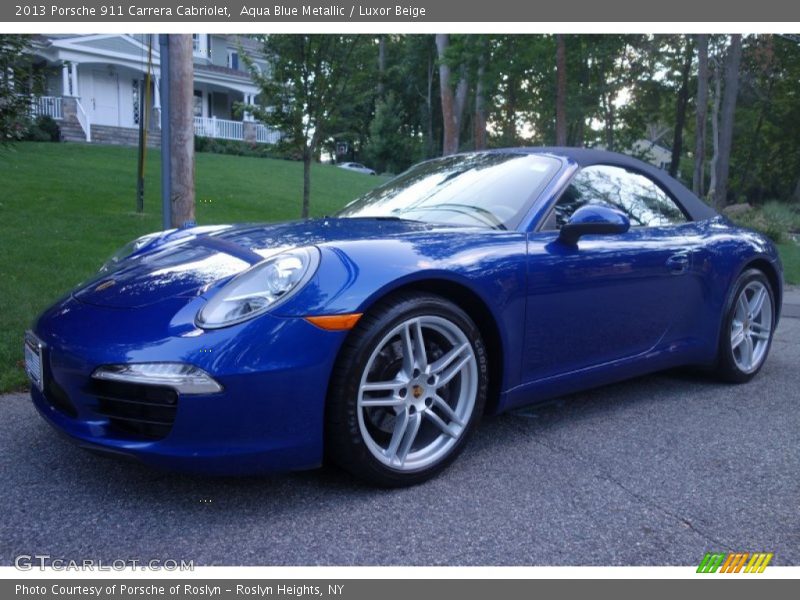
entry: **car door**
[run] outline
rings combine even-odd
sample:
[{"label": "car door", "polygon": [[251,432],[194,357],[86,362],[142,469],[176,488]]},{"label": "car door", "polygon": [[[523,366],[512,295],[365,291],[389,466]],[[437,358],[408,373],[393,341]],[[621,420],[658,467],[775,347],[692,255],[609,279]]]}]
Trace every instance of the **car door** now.
[{"label": "car door", "polygon": [[[696,242],[695,227],[673,199],[649,177],[615,166],[595,164],[579,171],[554,205],[544,223],[528,236],[528,278],[525,341],[522,369],[523,382],[532,382],[648,353],[661,344],[668,343],[673,326],[687,317],[698,290],[693,276],[692,253]],[[580,206],[592,203],[609,204],[625,213],[631,221],[631,229],[624,234],[586,235],[574,247],[558,241],[558,230]]]}]

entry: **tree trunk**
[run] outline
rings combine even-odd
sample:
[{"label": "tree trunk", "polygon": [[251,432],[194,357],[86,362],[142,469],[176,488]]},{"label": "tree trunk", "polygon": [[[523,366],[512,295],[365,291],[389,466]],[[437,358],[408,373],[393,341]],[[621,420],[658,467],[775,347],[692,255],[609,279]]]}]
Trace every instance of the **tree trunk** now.
[{"label": "tree trunk", "polygon": [[436,43],[439,61],[440,93],[441,97],[443,124],[443,144],[442,155],[446,156],[457,152],[459,144],[459,124],[455,108],[455,100],[451,84],[451,70],[445,59],[446,52],[449,45],[449,34],[436,34]]},{"label": "tree trunk", "polygon": [[379,99],[383,99],[385,92],[385,82],[386,60],[386,35],[379,35],[378,54],[378,77],[377,94]]},{"label": "tree trunk", "polygon": [[426,158],[433,158],[434,140],[433,113],[433,92],[434,70],[434,62],[430,53],[429,54],[427,80],[426,101],[427,125],[427,147]]},{"label": "tree trunk", "polygon": [[567,141],[566,91],[567,76],[565,40],[563,34],[557,34],[556,39],[556,146],[567,146]]},{"label": "tree trunk", "polygon": [[486,128],[487,124],[484,91],[485,63],[485,53],[482,52],[479,61],[477,72],[477,77],[475,91],[475,108],[473,122],[473,128],[474,148],[477,150],[484,150],[487,146],[487,133]]},{"label": "tree trunk", "polygon": [[466,65],[462,65],[460,71],[460,76],[458,84],[456,87],[454,112],[455,116],[456,142],[456,152],[460,149],[460,133],[468,97],[469,87],[469,80]]},{"label": "tree trunk", "polygon": [[175,35],[171,33],[169,58],[170,86],[170,146],[171,158],[170,162],[171,180],[171,219],[173,228],[195,223],[194,153],[194,135],[193,112],[194,91],[193,82],[193,51],[192,36],[187,34]]},{"label": "tree trunk", "polygon": [[735,111],[738,92],[739,69],[741,58],[741,34],[732,34],[726,62],[724,94],[721,110],[719,140],[719,155],[717,165],[716,187],[714,200],[717,208],[722,210],[727,204],[728,181],[733,133]]},{"label": "tree trunk", "polygon": [[516,111],[517,95],[517,79],[513,74],[509,74],[506,88],[504,112],[505,112],[505,117],[503,121],[503,144],[509,146],[517,145]]},{"label": "tree trunk", "polygon": [[721,101],[721,66],[718,60],[715,60],[713,72],[714,90],[714,94],[712,108],[712,135],[713,153],[710,168],[710,180],[707,198],[713,202],[716,193],[717,183],[717,165],[719,161],[719,116]]},{"label": "tree trunk", "polygon": [[306,137],[307,141],[303,149],[303,198],[302,203],[301,218],[308,218],[310,214],[311,169],[319,143],[322,138],[321,128],[317,125],[309,141],[307,132]]},{"label": "tree trunk", "polygon": [[694,166],[692,188],[695,194],[702,197],[704,193],[705,181],[705,164],[708,94],[708,34],[699,34],[696,39],[698,48],[698,86],[696,100],[696,137]]},{"label": "tree trunk", "polygon": [[604,120],[605,144],[607,150],[612,151],[614,150],[614,139],[615,113],[612,94],[608,91],[603,91],[601,97]]},{"label": "tree trunk", "polygon": [[683,134],[686,118],[686,112],[689,96],[689,83],[691,67],[694,50],[691,38],[687,38],[683,64],[681,74],[681,83],[676,104],[675,123],[671,159],[669,170],[669,174],[675,178],[678,174],[683,147]]}]

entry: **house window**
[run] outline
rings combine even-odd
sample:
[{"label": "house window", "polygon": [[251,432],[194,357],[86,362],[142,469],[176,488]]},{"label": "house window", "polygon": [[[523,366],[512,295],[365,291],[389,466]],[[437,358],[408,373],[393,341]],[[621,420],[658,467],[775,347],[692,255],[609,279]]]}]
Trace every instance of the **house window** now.
[{"label": "house window", "polygon": [[140,82],[136,79],[132,79],[132,91],[133,125],[139,125],[140,121]]},{"label": "house window", "polygon": [[238,52],[228,50],[228,67],[235,70],[239,70],[239,57]]},{"label": "house window", "polygon": [[204,34],[192,34],[193,46],[193,52],[194,56],[206,58],[210,55],[208,47],[208,35]]}]

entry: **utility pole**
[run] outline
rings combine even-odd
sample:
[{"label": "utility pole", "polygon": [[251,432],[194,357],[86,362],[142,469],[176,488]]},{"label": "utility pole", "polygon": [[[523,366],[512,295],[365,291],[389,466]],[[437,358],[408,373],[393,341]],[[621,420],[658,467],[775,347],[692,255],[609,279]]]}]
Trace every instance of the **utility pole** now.
[{"label": "utility pole", "polygon": [[192,36],[188,34],[169,35],[169,115],[170,127],[169,131],[171,186],[170,202],[172,227],[182,227],[195,225],[195,188],[193,101],[194,97],[193,80],[193,49]]},{"label": "utility pole", "polygon": [[170,134],[170,82],[169,59],[170,54],[169,35],[160,33],[159,38],[160,70],[161,126],[161,184],[162,206],[162,229],[171,229],[171,185]]}]

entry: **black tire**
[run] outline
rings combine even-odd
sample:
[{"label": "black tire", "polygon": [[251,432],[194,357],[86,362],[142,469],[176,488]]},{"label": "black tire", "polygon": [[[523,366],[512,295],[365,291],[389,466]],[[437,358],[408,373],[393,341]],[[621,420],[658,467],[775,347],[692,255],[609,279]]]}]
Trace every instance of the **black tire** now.
[{"label": "black tire", "polygon": [[[725,310],[720,333],[716,370],[716,375],[724,381],[735,383],[746,383],[756,376],[763,366],[769,353],[774,332],[776,311],[774,291],[769,280],[760,269],[751,268],[744,271],[737,279],[731,289],[725,305]],[[754,368],[744,371],[737,363],[731,340],[731,332],[737,312],[737,303],[742,291],[755,282],[762,284],[767,291],[771,308],[771,319],[769,325],[770,329],[763,356]]]},{"label": "black tire", "polygon": [[[419,293],[402,293],[377,303],[370,311],[364,314],[345,342],[338,358],[331,380],[326,407],[326,425],[325,436],[326,458],[350,473],[372,484],[387,487],[399,487],[419,484],[438,474],[458,456],[477,425],[484,410],[488,386],[488,357],[479,330],[469,316],[456,305],[439,296]],[[391,347],[396,348],[397,344],[388,345],[385,338],[396,328],[414,318],[431,319],[441,318],[456,326],[464,335],[474,354],[474,363],[470,360],[471,385],[460,391],[464,375],[458,374],[459,397],[473,397],[471,391],[475,390],[471,413],[460,428],[460,433],[449,450],[431,464],[412,470],[391,467],[376,459],[373,439],[371,449],[362,432],[362,424],[367,422],[369,409],[361,408],[364,412],[359,422],[358,400],[362,377],[374,352],[379,357]],[[413,407],[384,408],[383,420],[397,419],[401,416],[388,412],[414,411]],[[429,339],[435,332],[421,335],[427,353],[435,353],[437,348],[431,348]],[[426,412],[434,410],[429,406],[419,411],[418,420],[424,424]],[[386,367],[389,378],[393,372],[398,359],[394,356],[394,361]],[[405,389],[400,391],[405,397],[412,398]],[[416,386],[412,391],[415,398],[419,398]],[[422,435],[424,425],[419,425],[418,434]],[[468,348],[462,343],[465,354]]]}]

